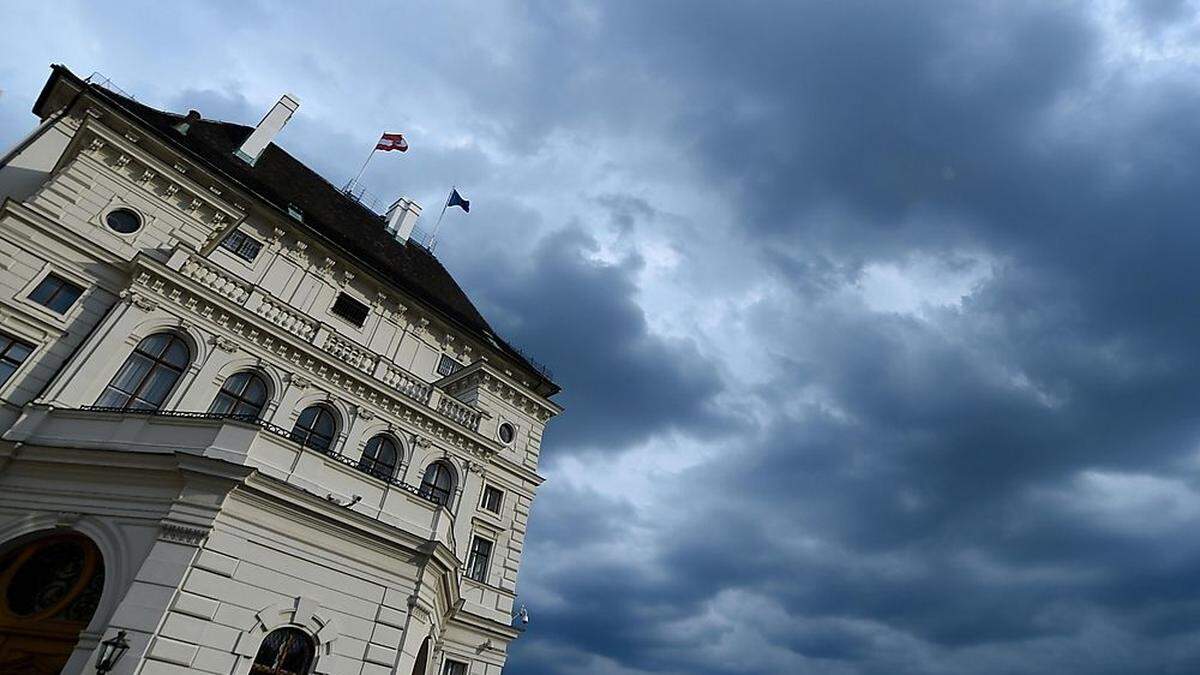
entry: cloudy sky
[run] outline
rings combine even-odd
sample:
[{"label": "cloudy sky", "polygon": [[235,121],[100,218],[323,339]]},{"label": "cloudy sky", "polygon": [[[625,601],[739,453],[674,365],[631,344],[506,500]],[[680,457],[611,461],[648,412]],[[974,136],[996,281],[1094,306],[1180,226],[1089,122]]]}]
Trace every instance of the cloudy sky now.
[{"label": "cloudy sky", "polygon": [[352,175],[381,130],[406,132],[411,152],[376,157],[364,181],[383,201],[405,193],[427,205],[427,227],[451,183],[473,201],[471,215],[448,214],[438,252],[498,330],[554,368],[568,412],[551,426],[519,592],[533,619],[505,671],[518,674],[931,673],[1180,673],[1200,671],[1200,17],[1189,2],[863,2],[433,1],[334,9],[331,3],[7,3],[0,27],[0,143],[8,145],[34,123],[28,111],[53,62],[104,74],[146,103],[251,124],[286,90],[303,102],[280,142],[337,184]]}]

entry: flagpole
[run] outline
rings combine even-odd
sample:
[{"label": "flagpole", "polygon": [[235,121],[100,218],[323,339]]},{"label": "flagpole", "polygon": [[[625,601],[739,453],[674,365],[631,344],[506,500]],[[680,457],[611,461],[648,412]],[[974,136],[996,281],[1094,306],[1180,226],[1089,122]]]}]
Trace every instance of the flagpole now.
[{"label": "flagpole", "polygon": [[456,186],[452,186],[452,192],[448,194],[446,202],[445,202],[437,220],[430,239],[429,249],[432,253],[436,245],[437,236],[444,214],[448,207],[450,199],[456,189]]},{"label": "flagpole", "polygon": [[359,171],[353,180],[348,183],[344,191],[352,188],[352,186],[356,186],[359,180],[363,174],[368,164],[374,155],[378,150],[378,142],[362,165]]}]

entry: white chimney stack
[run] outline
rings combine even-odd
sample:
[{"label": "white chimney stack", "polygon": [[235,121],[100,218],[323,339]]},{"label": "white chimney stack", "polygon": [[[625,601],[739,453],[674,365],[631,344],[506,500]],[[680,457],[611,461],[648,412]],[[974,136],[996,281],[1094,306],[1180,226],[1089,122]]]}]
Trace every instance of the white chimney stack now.
[{"label": "white chimney stack", "polygon": [[250,135],[235,153],[241,159],[252,166],[262,152],[289,120],[299,106],[299,102],[290,95],[284,94],[268,113],[264,117]]},{"label": "white chimney stack", "polygon": [[386,214],[386,231],[393,235],[396,240],[402,243],[408,240],[412,232],[416,222],[421,212],[421,206],[409,198],[401,197],[391,206]]}]

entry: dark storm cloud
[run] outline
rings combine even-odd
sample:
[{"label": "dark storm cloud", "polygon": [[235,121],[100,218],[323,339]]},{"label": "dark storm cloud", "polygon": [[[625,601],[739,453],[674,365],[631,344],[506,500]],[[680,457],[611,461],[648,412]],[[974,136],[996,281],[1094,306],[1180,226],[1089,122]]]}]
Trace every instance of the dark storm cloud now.
[{"label": "dark storm cloud", "polygon": [[725,418],[714,410],[711,399],[720,391],[720,382],[713,367],[690,341],[657,337],[650,332],[643,310],[636,304],[634,279],[643,262],[634,255],[613,264],[596,260],[597,242],[580,228],[571,227],[542,238],[526,260],[514,259],[504,247],[478,249],[477,256],[459,261],[468,282],[481,290],[480,298],[500,332],[547,363],[565,390],[558,400],[573,412],[547,431],[549,447],[600,448],[614,453],[668,429],[688,429],[695,432],[713,428]]},{"label": "dark storm cloud", "polygon": [[[1142,83],[1125,71],[1101,81],[1097,20],[1073,5],[988,5],[980,9],[843,3],[744,8],[642,6],[615,22],[631,28],[617,41],[693,94],[695,111],[676,132],[768,239],[764,255],[804,302],[762,304],[758,320],[775,351],[799,360],[767,388],[778,392],[819,391],[824,403],[775,417],[759,438],[730,442],[722,459],[704,463],[676,481],[664,503],[689,504],[685,510],[663,513],[651,572],[613,576],[557,574],[533,580],[585,605],[558,610],[517,656],[556,641],[651,671],[744,672],[747,662],[712,660],[691,636],[662,630],[680,614],[699,615],[728,591],[773,599],[790,621],[768,641],[809,659],[775,667],[822,671],[836,661],[856,672],[943,672],[971,652],[973,672],[1087,672],[1186,672],[1200,663],[1200,621],[1194,617],[1200,548],[1188,542],[1200,519],[1195,494],[1200,325],[1192,306],[1197,251],[1197,96],[1171,77]],[[960,247],[985,251],[999,263],[991,277],[959,306],[920,320],[820,302],[870,262]],[[1151,500],[1143,525],[1115,532],[1124,499]],[[630,642],[620,618],[670,606]],[[894,652],[858,621],[913,641]],[[603,598],[611,623],[595,626],[588,598]],[[1179,474],[1182,494],[1158,495]],[[642,33],[670,24],[657,41]]]},{"label": "dark storm cloud", "polygon": [[[550,427],[520,581],[534,621],[513,647],[507,673],[1183,673],[1200,671],[1200,371],[1197,257],[1200,252],[1200,90],[1196,87],[1194,2],[851,2],[462,4],[336,14],[299,12],[280,18],[288,35],[306,35],[304,53],[267,51],[257,63],[294,56],[320,85],[336,84],[342,108],[318,97],[301,110],[377,109],[366,133],[333,115],[296,118],[284,145],[331,177],[353,174],[377,124],[412,127],[413,149],[403,160],[378,164],[376,183],[438,203],[450,181],[471,186],[472,215],[449,214],[439,254],[499,332],[554,368],[568,413]],[[966,271],[983,270],[960,294],[909,310],[871,303],[880,268],[909,270],[929,265],[937,292]],[[262,113],[239,89],[211,84],[169,100],[253,124]],[[393,25],[422,21],[398,46]],[[240,50],[258,47],[242,27]],[[188,23],[209,19],[197,5]]]}]

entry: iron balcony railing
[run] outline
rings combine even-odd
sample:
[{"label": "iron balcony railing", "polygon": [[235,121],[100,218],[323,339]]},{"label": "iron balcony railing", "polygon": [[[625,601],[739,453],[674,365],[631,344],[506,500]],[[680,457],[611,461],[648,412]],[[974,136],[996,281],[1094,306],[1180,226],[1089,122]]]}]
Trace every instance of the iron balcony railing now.
[{"label": "iron balcony railing", "polygon": [[303,447],[319,453],[368,475],[408,492],[420,498],[438,505],[444,505],[434,496],[391,475],[362,467],[358,460],[347,456],[330,448],[323,448],[301,442],[295,438],[292,431],[271,423],[261,418],[251,415],[230,413],[144,409],[102,406],[84,406],[78,409],[87,412],[113,413],[159,417],[210,420],[229,420],[250,424]]}]

